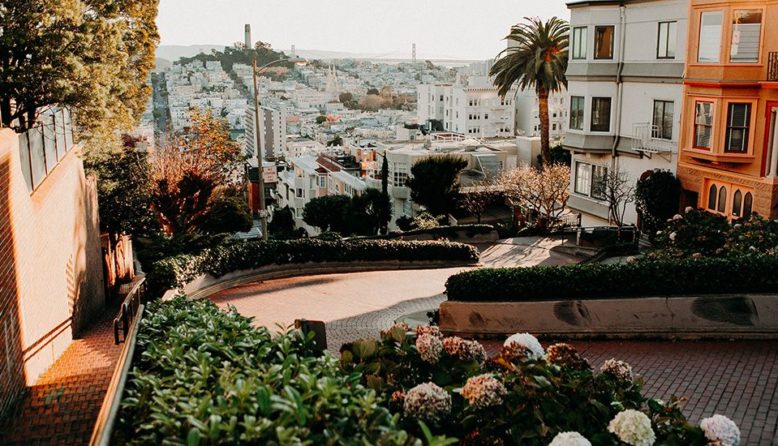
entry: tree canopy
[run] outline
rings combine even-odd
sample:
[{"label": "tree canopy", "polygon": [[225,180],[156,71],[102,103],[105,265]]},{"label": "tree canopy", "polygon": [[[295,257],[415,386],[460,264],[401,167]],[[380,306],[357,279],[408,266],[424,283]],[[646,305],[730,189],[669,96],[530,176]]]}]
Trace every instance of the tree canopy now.
[{"label": "tree canopy", "polygon": [[551,165],[549,139],[548,95],[560,91],[568,85],[565,75],[568,60],[569,24],[556,16],[544,22],[538,18],[525,18],[526,22],[514,25],[506,39],[513,43],[500,53],[490,72],[498,89],[499,95],[505,97],[515,85],[521,90],[534,89],[539,101],[539,115],[541,126],[541,148],[545,165]]},{"label": "tree canopy", "polygon": [[461,171],[467,167],[467,161],[460,157],[452,155],[445,155],[426,158],[419,161],[411,168],[412,178],[408,180],[408,185],[411,189],[411,196],[413,201],[423,206],[434,215],[446,215],[455,209],[459,188],[458,176]]},{"label": "tree canopy", "polygon": [[97,140],[103,145],[113,143],[119,148],[117,131],[127,131],[134,126],[145,108],[151,90],[147,83],[148,76],[154,65],[154,53],[159,38],[155,21],[159,0],[35,0],[5,0],[0,5],[0,112],[3,125],[21,132],[33,126],[41,109],[55,105],[72,108],[79,137],[87,142],[90,148],[97,148]]}]

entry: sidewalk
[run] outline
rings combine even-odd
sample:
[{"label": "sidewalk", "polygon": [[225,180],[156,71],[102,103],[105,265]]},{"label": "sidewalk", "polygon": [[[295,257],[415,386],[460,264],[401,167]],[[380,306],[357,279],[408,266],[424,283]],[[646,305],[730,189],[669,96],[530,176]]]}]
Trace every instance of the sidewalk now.
[{"label": "sidewalk", "polygon": [[28,393],[0,427],[0,445],[83,445],[88,443],[122,345],[114,345],[112,323],[115,309],[106,310],[101,318],[88,329],[80,339],[74,340],[58,360],[28,389]]}]

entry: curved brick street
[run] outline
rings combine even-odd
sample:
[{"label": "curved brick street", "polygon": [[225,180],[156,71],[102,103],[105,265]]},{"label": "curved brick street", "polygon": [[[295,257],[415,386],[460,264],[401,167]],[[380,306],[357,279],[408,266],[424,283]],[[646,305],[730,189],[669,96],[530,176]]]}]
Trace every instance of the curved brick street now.
[{"label": "curved brick street", "polygon": [[[628,361],[637,373],[645,378],[647,395],[667,400],[672,396],[688,398],[684,413],[694,422],[716,413],[729,416],[740,426],[744,445],[778,445],[778,343],[769,341],[730,342],[600,341],[587,342],[579,341],[573,343],[596,368],[611,356]],[[275,328],[277,323],[288,326],[297,318],[326,321],[329,350],[336,351],[342,343],[365,337],[377,337],[379,331],[405,315],[422,312],[436,307],[445,298],[442,294],[446,278],[463,268],[454,269],[390,271],[302,277],[247,284],[218,293],[210,298],[220,306],[235,305],[242,314],[255,317],[255,324]],[[522,243],[489,247],[481,255],[487,265],[520,265],[569,263],[574,260],[548,251],[542,243]],[[484,341],[489,351],[497,351],[499,341]]]}]

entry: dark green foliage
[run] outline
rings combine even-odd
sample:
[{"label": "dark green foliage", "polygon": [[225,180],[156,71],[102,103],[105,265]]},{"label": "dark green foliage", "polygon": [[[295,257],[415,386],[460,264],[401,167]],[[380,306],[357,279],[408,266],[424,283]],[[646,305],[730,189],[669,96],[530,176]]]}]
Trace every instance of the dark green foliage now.
[{"label": "dark green foliage", "polygon": [[341,136],[340,135],[336,135],[332,140],[328,141],[326,145],[329,147],[334,146],[342,146],[343,144],[343,140]]},{"label": "dark green foliage", "polygon": [[683,215],[677,214],[667,222],[664,230],[657,233],[655,240],[655,250],[647,255],[652,258],[673,258],[735,256],[761,254],[778,254],[778,221],[765,219],[757,214],[752,214],[748,220],[731,223],[723,216],[700,210],[690,210]]},{"label": "dark green foliage", "polygon": [[455,209],[459,188],[458,176],[461,171],[467,167],[467,161],[458,156],[447,155],[427,158],[416,162],[411,169],[412,177],[407,183],[411,190],[411,196],[414,202],[424,206],[432,215],[447,215]]},{"label": "dark green foliage", "polygon": [[319,228],[322,232],[331,231],[342,233],[348,232],[347,217],[351,203],[351,199],[347,196],[343,195],[328,195],[326,196],[313,198],[305,205],[303,213],[303,220],[308,224]]},{"label": "dark green foliage", "polygon": [[667,220],[678,212],[681,189],[680,182],[671,171],[655,169],[646,177],[639,180],[635,190],[635,205],[641,220],[641,227],[652,239],[657,230],[664,228]]},{"label": "dark green foliage", "polygon": [[[558,145],[551,148],[549,153],[551,161],[551,164],[562,164],[567,166],[571,166],[572,162],[572,155],[570,151],[565,149],[562,145]],[[543,164],[543,157],[541,153],[537,158],[538,162],[542,167]]]},{"label": "dark green foliage", "polygon": [[208,211],[199,226],[202,232],[209,234],[244,232],[250,230],[253,223],[250,211],[246,202],[242,197],[225,195],[221,195],[214,199],[211,204]]},{"label": "dark green foliage", "polygon": [[391,218],[391,205],[388,195],[383,194],[376,189],[368,188],[361,194],[352,198],[341,195],[331,195],[314,198],[307,203],[304,209],[303,220],[310,225],[318,227],[322,232],[333,231],[345,236],[352,235],[374,235],[378,233],[379,229],[386,226]]},{"label": "dark green foliage", "polygon": [[272,219],[268,224],[268,229],[269,235],[275,238],[292,238],[291,236],[295,230],[294,216],[290,208],[287,205],[286,207],[275,210],[273,214]]},{"label": "dark green foliage", "polygon": [[388,195],[376,189],[368,188],[361,194],[352,198],[348,214],[349,229],[350,234],[363,235],[374,235],[378,233],[381,228],[385,228],[391,219],[391,203]]},{"label": "dark green foliage", "polygon": [[445,238],[454,239],[458,238],[461,234],[467,237],[473,237],[477,235],[481,235],[488,234],[495,230],[494,226],[483,224],[475,224],[471,225],[440,226],[426,229],[413,229],[403,232],[400,236],[420,235],[424,234],[433,236],[437,238]]},{"label": "dark green foliage", "polygon": [[395,224],[403,231],[408,231],[413,229],[414,219],[409,216],[404,215],[399,217],[395,220]]},{"label": "dark green foliage", "polygon": [[360,384],[357,377],[343,373],[332,356],[317,357],[314,353],[312,341],[303,337],[297,330],[272,337],[267,329],[254,327],[251,320],[231,311],[223,311],[207,300],[191,301],[181,297],[171,301],[151,303],[140,326],[135,355],[120,409],[113,444],[187,444],[191,445],[264,444],[412,445],[415,440],[396,426],[396,420],[387,409],[377,404],[375,392]]},{"label": "dark green foliage", "polygon": [[135,139],[125,135],[123,149],[117,152],[107,153],[100,157],[90,157],[84,160],[85,167],[88,171],[97,174],[97,187],[101,229],[113,235],[126,234],[137,236],[151,234],[158,226],[150,209],[151,191],[149,185],[149,174],[147,156],[145,152],[141,152],[135,149]]},{"label": "dark green foliage", "polygon": [[446,285],[448,299],[459,301],[502,301],[509,302],[655,296],[716,293],[754,293],[778,291],[778,257],[770,255],[753,255],[728,258],[712,258],[650,259],[624,264],[601,264],[597,263],[560,266],[539,266],[527,268],[490,268],[460,273],[449,278]]},{"label": "dark green foliage", "polygon": [[199,275],[205,273],[218,277],[237,270],[252,269],[273,264],[302,264],[310,262],[403,261],[448,261],[460,263],[475,263],[478,259],[477,249],[467,244],[431,241],[417,242],[373,240],[331,241],[315,239],[296,239],[298,240],[242,241],[231,241],[225,244],[207,249],[200,254],[190,255],[179,255],[162,259],[152,264],[147,277],[151,296],[158,295],[171,288],[180,286],[192,280]]},{"label": "dark green foliage", "polygon": [[325,123],[327,119],[326,115],[320,115],[316,117],[316,123],[319,124]]},{"label": "dark green foliage", "polygon": [[[482,362],[463,352],[474,351],[470,348],[452,347],[459,343],[456,338],[442,338],[443,349],[434,362],[425,361],[417,346],[418,335],[400,323],[381,333],[381,340],[362,340],[344,345],[341,351],[341,365],[346,372],[355,372],[363,384],[376,390],[383,404],[400,415],[400,426],[418,436],[415,419],[404,414],[403,400],[411,388],[422,382],[433,382],[448,392],[453,400],[451,413],[429,427],[433,432],[459,438],[462,445],[515,445],[546,446],[560,432],[577,431],[598,446],[619,446],[618,439],[607,431],[607,426],[617,413],[626,409],[640,410],[650,418],[659,444],[667,446],[701,446],[707,444],[700,429],[688,423],[680,409],[681,400],[672,399],[668,404],[642,396],[643,382],[606,373],[595,373],[586,361],[570,345],[560,344],[552,355],[550,347],[545,358],[534,360],[519,356],[507,348],[493,359]],[[499,404],[483,407],[472,406],[461,391],[468,378],[488,373],[505,387],[506,393]]]}]

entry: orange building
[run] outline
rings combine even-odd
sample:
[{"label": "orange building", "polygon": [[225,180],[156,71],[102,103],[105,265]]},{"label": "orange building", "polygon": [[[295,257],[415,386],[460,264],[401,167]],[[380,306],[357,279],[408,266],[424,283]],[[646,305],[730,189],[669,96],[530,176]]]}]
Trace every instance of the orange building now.
[{"label": "orange building", "polygon": [[778,0],[736,0],[732,1],[692,0],[690,4],[688,49],[685,80],[684,103],[677,174],[684,189],[683,204],[698,207],[732,218],[746,217],[754,211],[766,217],[778,218],[778,137],[776,130],[778,107]]}]

